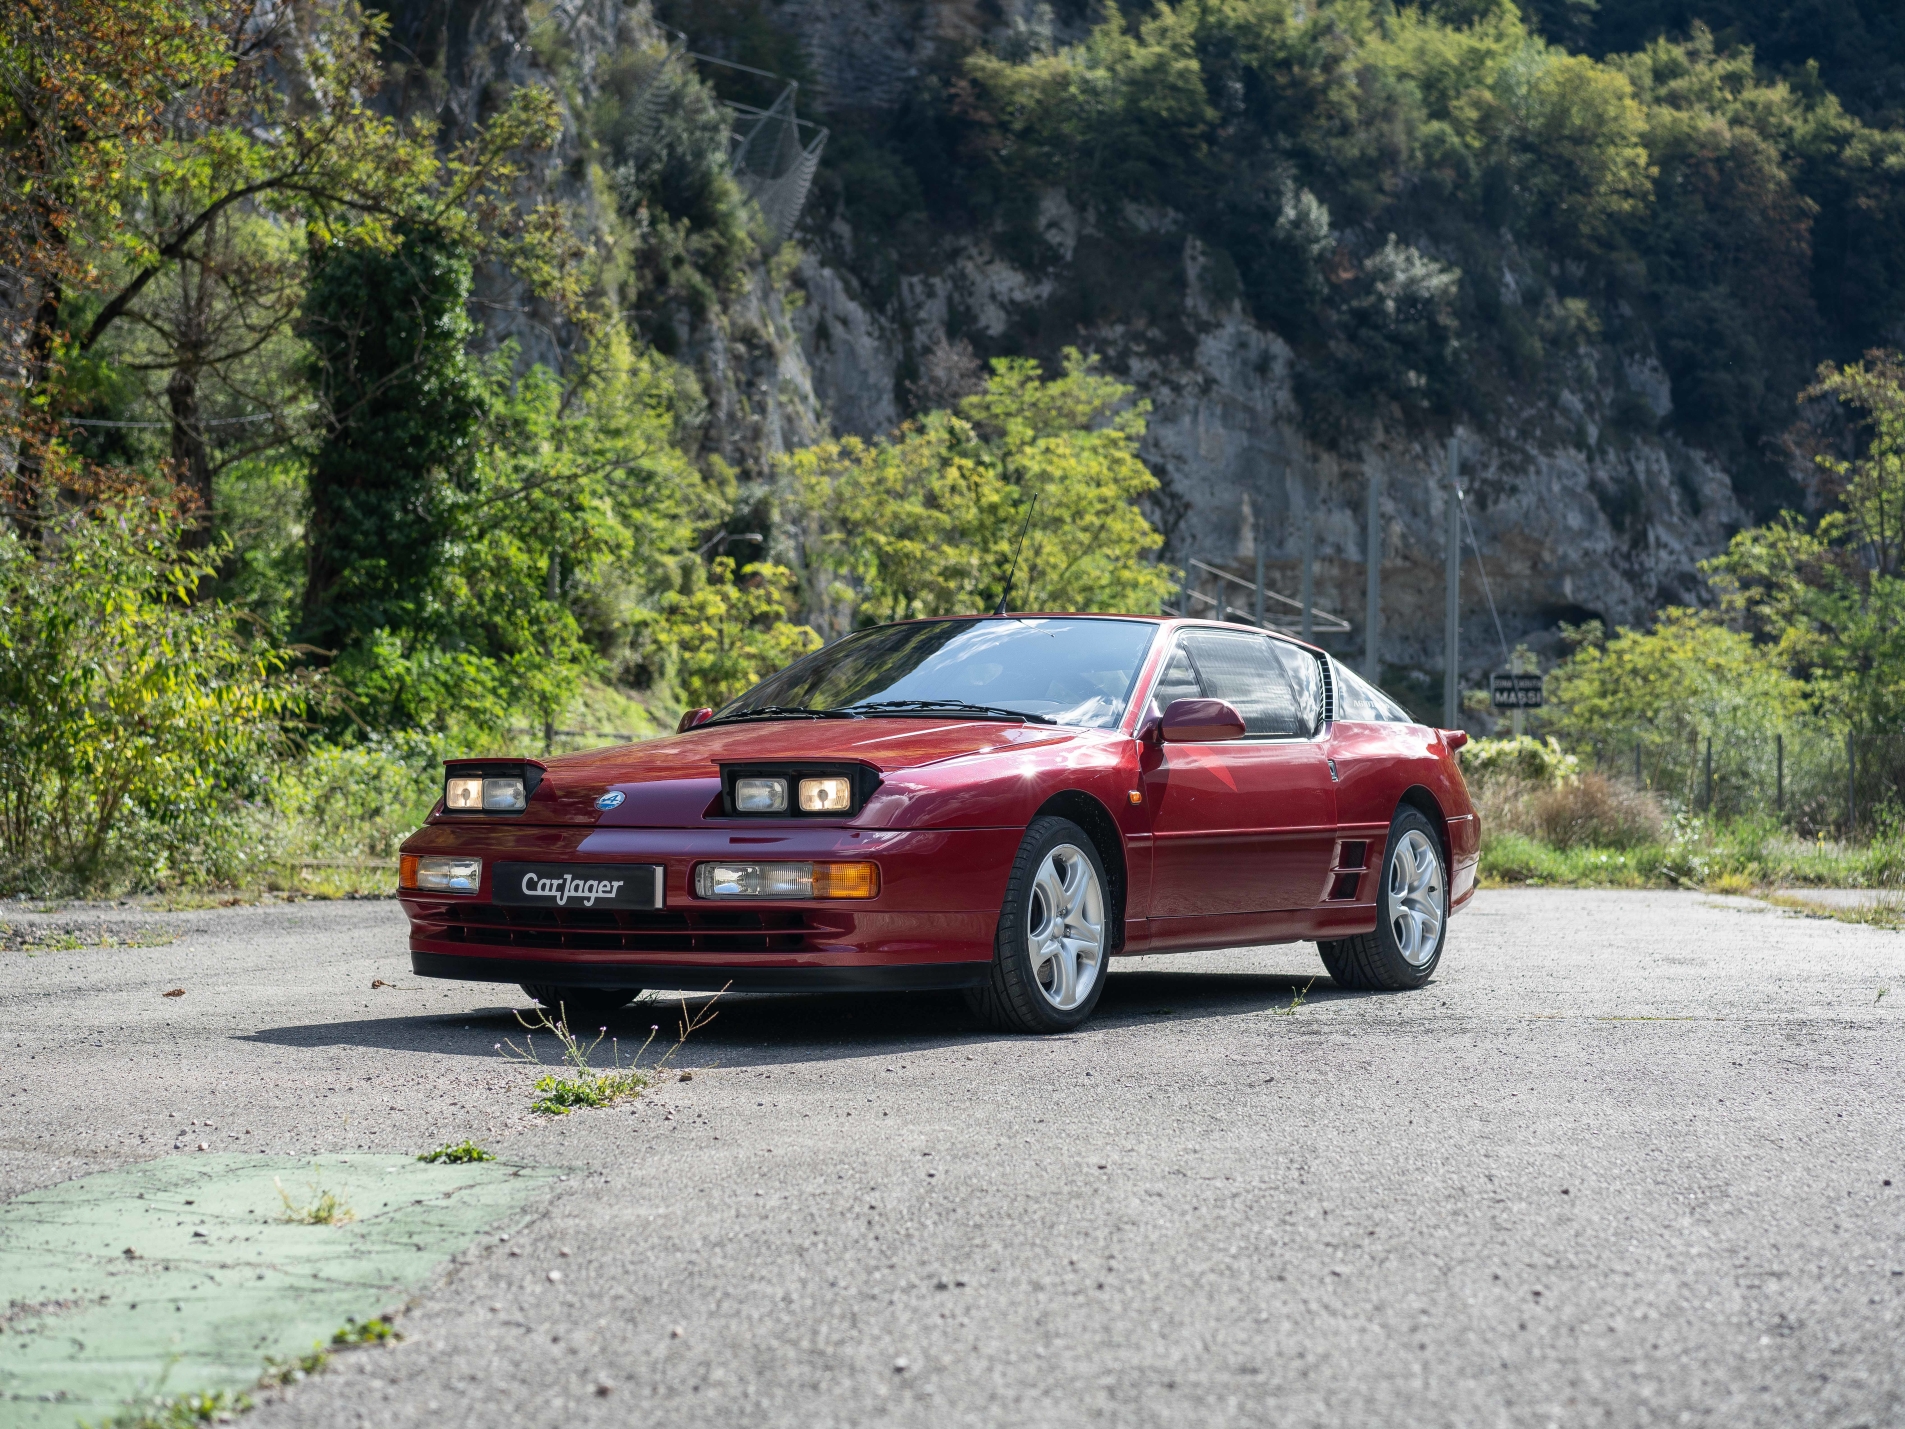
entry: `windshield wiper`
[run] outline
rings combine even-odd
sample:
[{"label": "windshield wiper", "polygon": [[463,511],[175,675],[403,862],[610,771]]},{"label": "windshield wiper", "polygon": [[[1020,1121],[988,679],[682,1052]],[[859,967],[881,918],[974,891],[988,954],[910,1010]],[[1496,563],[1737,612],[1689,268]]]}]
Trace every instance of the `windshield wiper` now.
[{"label": "windshield wiper", "polygon": [[711,718],[696,727],[705,727],[712,724],[754,719],[789,718],[840,719],[861,718],[849,709],[792,707],[784,706],[763,706]]},{"label": "windshield wiper", "polygon": [[1053,726],[1056,721],[1042,714],[1031,713],[1000,707],[947,699],[908,699],[860,703],[846,708],[855,714],[886,713],[926,713],[947,712],[982,715],[990,717],[1013,719]]}]

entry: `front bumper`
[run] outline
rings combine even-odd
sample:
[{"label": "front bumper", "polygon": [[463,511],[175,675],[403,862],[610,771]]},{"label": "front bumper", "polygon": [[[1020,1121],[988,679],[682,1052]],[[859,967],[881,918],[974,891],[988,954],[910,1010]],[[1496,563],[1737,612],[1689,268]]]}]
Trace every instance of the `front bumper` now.
[{"label": "front bumper", "polygon": [[[571,986],[788,989],[856,986],[955,987],[970,985],[990,965],[1004,882],[1019,839],[1017,830],[864,831],[841,827],[778,829],[611,829],[431,824],[404,844],[404,852],[469,854],[485,860],[481,884],[473,897],[404,891],[414,969],[419,975],[484,981],[557,983]],[[493,903],[490,882],[496,862],[517,859],[574,863],[656,863],[663,866],[663,907],[654,910],[523,907]],[[700,899],[692,895],[692,869],[703,860],[736,858],[783,859],[875,858],[881,869],[881,892],[874,900],[769,901]]]},{"label": "front bumper", "polygon": [[415,975],[467,981],[544,984],[567,987],[650,989],[713,992],[728,989],[739,992],[926,991],[962,989],[982,984],[991,972],[992,962],[945,962],[872,966],[847,964],[791,967],[727,966],[709,963],[574,961],[487,955],[473,956],[413,951],[410,957]]}]

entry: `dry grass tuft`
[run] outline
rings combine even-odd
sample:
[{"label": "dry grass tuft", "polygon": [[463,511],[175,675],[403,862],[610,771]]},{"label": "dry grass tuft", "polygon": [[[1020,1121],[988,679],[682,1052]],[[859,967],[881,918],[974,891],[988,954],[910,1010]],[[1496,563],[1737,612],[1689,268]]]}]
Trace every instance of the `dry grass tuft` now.
[{"label": "dry grass tuft", "polygon": [[1592,770],[1557,786],[1532,783],[1513,777],[1496,777],[1473,795],[1485,831],[1518,833],[1560,849],[1579,847],[1629,848],[1661,840],[1667,817],[1653,794]]}]

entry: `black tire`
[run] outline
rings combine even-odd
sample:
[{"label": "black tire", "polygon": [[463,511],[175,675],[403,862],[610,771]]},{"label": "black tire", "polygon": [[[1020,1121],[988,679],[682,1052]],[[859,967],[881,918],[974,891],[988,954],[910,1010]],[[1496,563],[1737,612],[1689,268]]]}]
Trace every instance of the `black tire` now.
[{"label": "black tire", "polygon": [[[996,1030],[1047,1035],[1072,1030],[1087,1021],[1101,996],[1116,930],[1111,926],[1114,904],[1102,862],[1087,833],[1069,820],[1043,815],[1030,823],[1009,875],[995,939],[995,955],[988,981],[966,993],[968,1005],[983,1022]],[[1069,965],[1078,968],[1070,992],[1065,991],[1063,952],[1041,958],[1038,951],[1069,943],[1087,943],[1089,938],[1063,938],[1064,928],[1089,929],[1093,901],[1098,921],[1097,955],[1085,987],[1084,957],[1073,954]],[[1074,870],[1081,881],[1072,895],[1078,900],[1060,908],[1056,929],[1048,891],[1068,886]],[[1042,877],[1050,857],[1057,882]],[[1052,930],[1046,938],[1039,938],[1037,928]]]},{"label": "black tire", "polygon": [[[1317,944],[1326,969],[1339,988],[1375,991],[1410,990],[1423,986],[1433,977],[1447,940],[1449,890],[1447,861],[1439,831],[1423,811],[1404,805],[1393,820],[1377,871],[1380,882],[1377,897],[1378,926],[1373,932]],[[1396,864],[1400,851],[1415,869],[1425,848],[1433,863],[1433,890],[1414,891],[1414,881]],[[1417,909],[1424,901],[1437,905],[1440,915],[1432,939],[1424,937]],[[1399,880],[1408,885],[1400,897],[1395,886]]]},{"label": "black tire", "polygon": [[565,1020],[577,1035],[600,1026],[640,995],[640,989],[606,989],[523,983],[522,991],[537,1002],[551,1020]]}]

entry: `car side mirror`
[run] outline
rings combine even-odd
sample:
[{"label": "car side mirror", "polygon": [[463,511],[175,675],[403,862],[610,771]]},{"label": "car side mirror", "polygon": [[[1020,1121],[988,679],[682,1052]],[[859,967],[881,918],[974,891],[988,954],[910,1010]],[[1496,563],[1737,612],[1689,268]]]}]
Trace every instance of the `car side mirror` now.
[{"label": "car side mirror", "polygon": [[685,711],[678,722],[677,733],[685,732],[699,725],[711,717],[713,712],[712,707],[700,707]]},{"label": "car side mirror", "polygon": [[1172,743],[1202,743],[1226,741],[1242,738],[1246,732],[1243,718],[1233,706],[1224,701],[1206,698],[1176,699],[1164,712],[1161,725],[1162,741]]},{"label": "car side mirror", "polygon": [[1466,730],[1448,729],[1441,729],[1440,733],[1451,752],[1461,750],[1469,741],[1469,736]]}]

